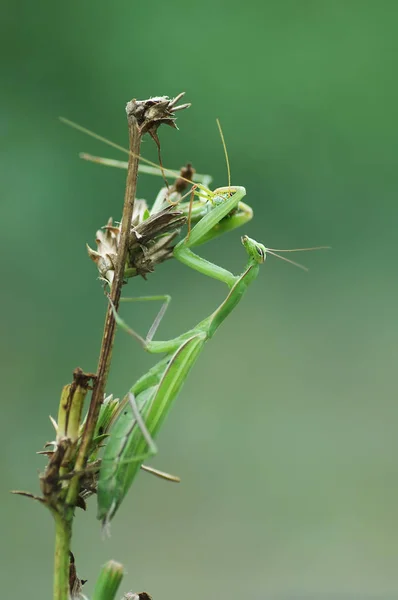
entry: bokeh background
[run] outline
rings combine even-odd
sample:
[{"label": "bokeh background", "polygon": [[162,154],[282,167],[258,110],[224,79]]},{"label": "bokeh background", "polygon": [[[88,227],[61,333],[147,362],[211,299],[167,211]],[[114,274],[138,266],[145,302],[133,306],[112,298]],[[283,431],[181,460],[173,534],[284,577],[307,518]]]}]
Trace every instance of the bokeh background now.
[{"label": "bokeh background", "polygon": [[[28,2],[2,1],[0,42],[2,49],[0,112],[2,155],[2,282],[1,543],[1,597],[51,598],[53,537],[52,519],[38,504],[7,494],[13,488],[38,491],[37,472],[45,461],[34,453],[53,436],[48,414],[56,415],[60,391],[76,366],[95,371],[106,302],[85,248],[109,216],[119,217],[124,190],[125,172],[84,163],[77,158],[80,150],[123,159],[123,155],[59,123],[59,114],[71,118],[119,143],[127,144],[124,107],[127,100],[183,91],[193,107],[178,116],[180,131],[160,130],[165,165],[175,167],[192,160],[198,171],[212,173],[215,185],[226,184],[226,166],[214,118],[221,118],[229,153],[233,183],[244,185],[256,215],[250,225],[202,248],[203,255],[239,273],[246,259],[238,238],[243,233],[278,248],[330,244],[334,249],[298,257],[311,269],[308,275],[276,259],[269,259],[245,299],[204,350],[158,440],[161,452],[151,463],[182,476],[181,485],[166,484],[142,473],[114,523],[111,540],[102,540],[93,499],[86,514],[78,514],[73,546],[80,576],[87,579],[86,592],[89,596],[101,564],[112,557],[124,563],[128,572],[122,590],[147,590],[158,600],[215,598],[299,599],[398,598],[397,289],[397,101],[398,3],[393,0],[302,0],[170,2]],[[170,261],[147,280],[129,283],[130,294],[171,293],[174,299],[159,332],[161,339],[179,334],[213,310],[226,294],[221,285]],[[119,335],[108,391],[120,396],[153,362],[127,336]],[[144,333],[154,314],[154,307],[134,307],[127,319]],[[141,175],[138,195],[153,199],[161,182]],[[151,139],[143,144],[143,155],[157,159]]]}]

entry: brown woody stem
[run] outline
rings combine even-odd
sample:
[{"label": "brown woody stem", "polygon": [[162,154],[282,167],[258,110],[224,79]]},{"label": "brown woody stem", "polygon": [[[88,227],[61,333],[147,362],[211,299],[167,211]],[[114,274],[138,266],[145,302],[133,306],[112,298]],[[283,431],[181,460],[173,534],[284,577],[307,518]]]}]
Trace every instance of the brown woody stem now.
[{"label": "brown woody stem", "polygon": [[[110,295],[110,299],[117,310],[118,309],[124,277],[135,197],[136,193],[139,157],[142,134],[133,112],[129,110],[129,102],[126,108],[128,121],[130,153],[129,157],[123,213],[121,224],[121,234],[114,274]],[[81,444],[76,462],[75,469],[78,472],[84,469],[92,441],[101,405],[103,401],[111,360],[115,334],[115,321],[110,302],[107,309],[96,380],[94,386],[87,418]],[[67,498],[67,504],[75,505],[79,487],[79,480],[78,475],[71,484]]]},{"label": "brown woody stem", "polygon": [[[114,273],[105,320],[104,329],[97,371],[96,375],[75,371],[73,384],[64,388],[61,399],[57,440],[57,448],[51,455],[50,461],[45,473],[40,479],[44,498],[38,498],[49,506],[53,514],[56,528],[55,562],[54,567],[54,600],[67,600],[69,596],[69,560],[74,512],[77,505],[80,486],[80,478],[86,467],[103,399],[112,357],[116,325],[112,307],[118,310],[128,254],[134,205],[136,194],[139,156],[142,136],[147,132],[154,138],[159,148],[159,141],[156,132],[161,123],[175,127],[175,112],[187,108],[190,104],[176,105],[184,94],[180,94],[171,100],[167,96],[151,98],[143,101],[131,100],[126,107],[129,135],[129,145],[130,149],[124,203],[117,254],[114,267]],[[78,438],[82,407],[89,379],[94,381],[92,396],[73,472],[75,473],[67,487],[58,487],[59,477],[69,465],[70,448],[74,448]],[[85,377],[87,381],[80,381],[79,377]]]}]

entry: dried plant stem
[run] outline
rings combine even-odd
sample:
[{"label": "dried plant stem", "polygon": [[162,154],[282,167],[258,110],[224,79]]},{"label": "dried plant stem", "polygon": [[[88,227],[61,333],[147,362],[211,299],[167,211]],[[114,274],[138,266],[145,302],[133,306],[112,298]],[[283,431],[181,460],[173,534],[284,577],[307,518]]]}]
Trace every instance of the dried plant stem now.
[{"label": "dried plant stem", "polygon": [[[92,447],[93,439],[106,387],[114,343],[116,324],[112,307],[118,309],[124,280],[130,241],[131,228],[136,191],[140,150],[142,136],[148,132],[156,142],[160,154],[160,146],[156,131],[161,124],[166,124],[175,128],[175,112],[187,108],[189,104],[176,106],[183,93],[171,99],[163,95],[142,101],[132,100],[126,106],[130,149],[124,202],[118,246],[106,315],[97,372],[96,375],[83,373],[80,369],[75,372],[73,384],[64,388],[61,398],[56,448],[50,455],[50,460],[45,473],[40,479],[44,498],[38,499],[48,505],[54,517],[55,525],[54,600],[68,600],[70,596],[70,549],[75,508],[82,505],[79,501],[79,493],[81,482]],[[92,396],[76,459],[73,465],[69,465],[71,450],[75,448],[78,440],[82,406],[90,379],[94,381]],[[60,477],[72,475],[69,485],[60,484]],[[95,598],[113,598],[115,595],[104,595],[99,590]],[[116,578],[119,582],[122,573],[118,573]]]},{"label": "dried plant stem", "polygon": [[[123,282],[134,203],[136,193],[138,169],[138,159],[142,135],[135,118],[132,114],[128,114],[128,121],[130,150],[123,213],[121,224],[121,234],[110,298],[116,309],[118,308],[121,294],[121,290]],[[84,469],[89,449],[93,436],[100,409],[103,399],[112,355],[115,333],[115,321],[111,306],[108,304],[96,379],[93,391],[85,428],[79,453],[75,467],[77,472]],[[78,477],[71,484],[66,503],[74,505],[78,490]]]}]

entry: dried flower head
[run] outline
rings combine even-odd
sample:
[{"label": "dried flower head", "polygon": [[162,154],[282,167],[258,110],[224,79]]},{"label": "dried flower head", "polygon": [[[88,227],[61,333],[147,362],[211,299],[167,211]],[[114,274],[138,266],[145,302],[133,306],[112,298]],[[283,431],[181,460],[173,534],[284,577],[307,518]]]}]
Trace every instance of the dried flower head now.
[{"label": "dried flower head", "polygon": [[[145,200],[135,200],[127,260],[125,268],[125,277],[128,278],[140,275],[145,278],[147,274],[153,272],[156,265],[172,257],[173,242],[180,229],[186,222],[186,218],[181,211],[176,211],[171,205],[157,213],[150,215],[147,205]],[[97,265],[101,278],[111,284],[113,280],[117,254],[120,240],[120,224],[114,224],[111,217],[106,225],[96,233],[97,251],[94,250],[87,245],[88,253],[90,257]]]},{"label": "dried flower head", "polygon": [[191,106],[189,102],[178,106],[176,105],[184,95],[184,91],[171,100],[168,96],[160,96],[151,98],[143,101],[134,99],[127,103],[126,110],[128,116],[133,115],[137,122],[142,135],[147,132],[154,137],[158,128],[161,124],[165,124],[177,129],[175,122],[176,118],[174,112],[185,109]]},{"label": "dried flower head", "polygon": [[[142,101],[134,99],[127,103],[126,108],[126,112],[129,119],[131,118],[135,119],[142,135],[149,133],[157,145],[159,161],[161,169],[163,169],[161,154],[161,150],[160,141],[157,134],[157,130],[161,124],[165,124],[177,129],[175,112],[181,110],[188,108],[192,105],[188,103],[176,106],[180,99],[185,95],[184,91],[171,100],[168,96],[161,96],[155,97]],[[163,175],[167,186],[167,181],[163,173]]]}]

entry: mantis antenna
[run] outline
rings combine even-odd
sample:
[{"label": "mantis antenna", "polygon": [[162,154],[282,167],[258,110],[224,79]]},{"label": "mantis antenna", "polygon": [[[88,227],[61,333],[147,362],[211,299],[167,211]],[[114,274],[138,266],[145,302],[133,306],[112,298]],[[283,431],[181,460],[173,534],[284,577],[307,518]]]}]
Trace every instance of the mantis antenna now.
[{"label": "mantis antenna", "polygon": [[231,185],[231,181],[230,166],[228,154],[224,137],[220,122],[218,118],[216,120],[220,135],[224,151],[226,161],[228,177],[228,187],[232,186]]},{"label": "mantis antenna", "polygon": [[293,252],[310,251],[324,249],[330,249],[330,246],[318,246],[316,247],[303,248],[289,249],[282,249],[266,248],[266,252],[299,268],[303,270],[308,272],[310,270],[303,265],[278,254],[277,252],[283,252],[281,253],[289,252]]},{"label": "mantis antenna", "polygon": [[266,253],[276,257],[297,267],[307,272],[309,271],[309,269],[300,263],[293,261],[274,252],[267,248]]},{"label": "mantis antenna", "polygon": [[310,251],[324,249],[331,249],[331,246],[319,246],[315,247],[302,248],[288,249],[283,249],[267,248],[267,251],[280,252],[286,253],[287,252],[293,252]]},{"label": "mantis antenna", "polygon": [[60,121],[69,126],[114,148],[126,154],[135,156],[142,162],[155,168],[159,171],[166,173],[175,178],[179,178],[201,190],[207,195],[212,192],[205,186],[196,182],[196,183],[182,176],[179,172],[159,165],[145,158],[140,155],[136,155],[131,151],[120,145],[72,121],[63,117],[59,117]]}]

